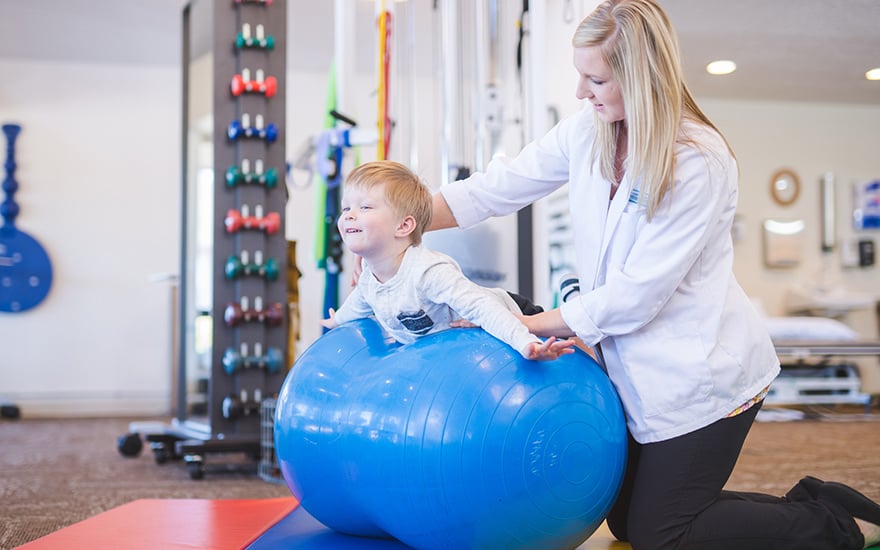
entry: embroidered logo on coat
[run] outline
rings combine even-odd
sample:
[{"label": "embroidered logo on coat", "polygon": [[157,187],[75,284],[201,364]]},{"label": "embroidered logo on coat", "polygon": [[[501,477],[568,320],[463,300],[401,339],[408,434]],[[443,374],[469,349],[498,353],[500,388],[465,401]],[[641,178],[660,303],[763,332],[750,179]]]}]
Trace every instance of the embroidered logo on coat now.
[{"label": "embroidered logo on coat", "polygon": [[402,312],[396,317],[406,329],[412,333],[420,336],[428,333],[434,325],[433,321],[424,310],[420,310],[417,312],[412,312],[410,313]]},{"label": "embroidered logo on coat", "polygon": [[628,202],[632,204],[638,204],[639,200],[639,188],[634,188],[631,192],[628,199]]}]

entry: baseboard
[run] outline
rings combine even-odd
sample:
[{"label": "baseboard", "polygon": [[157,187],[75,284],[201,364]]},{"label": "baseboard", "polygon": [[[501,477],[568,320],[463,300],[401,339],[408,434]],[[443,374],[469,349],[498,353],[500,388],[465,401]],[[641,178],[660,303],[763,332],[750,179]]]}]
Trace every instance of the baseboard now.
[{"label": "baseboard", "polygon": [[148,394],[103,396],[94,394],[84,395],[73,395],[69,394],[54,396],[44,394],[36,395],[28,395],[2,394],[2,401],[19,407],[22,418],[60,418],[162,416],[168,416],[172,410],[170,397],[166,395],[152,395]]}]

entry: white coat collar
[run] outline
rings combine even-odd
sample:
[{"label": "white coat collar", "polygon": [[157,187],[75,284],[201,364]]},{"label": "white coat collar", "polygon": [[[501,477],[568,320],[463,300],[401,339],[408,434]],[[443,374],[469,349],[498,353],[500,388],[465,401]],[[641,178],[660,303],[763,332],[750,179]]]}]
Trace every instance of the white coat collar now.
[{"label": "white coat collar", "polygon": [[[607,180],[601,179],[596,181],[596,185],[591,186],[588,215],[603,221],[601,234],[584,235],[578,236],[588,241],[587,245],[584,250],[596,251],[584,260],[584,274],[590,274],[593,283],[588,288],[594,288],[604,282],[599,280],[599,274],[615,231],[627,204],[631,202],[638,202],[639,186],[631,188],[632,182],[626,174],[609,205],[610,184]],[[593,168],[598,174],[598,166]]]}]

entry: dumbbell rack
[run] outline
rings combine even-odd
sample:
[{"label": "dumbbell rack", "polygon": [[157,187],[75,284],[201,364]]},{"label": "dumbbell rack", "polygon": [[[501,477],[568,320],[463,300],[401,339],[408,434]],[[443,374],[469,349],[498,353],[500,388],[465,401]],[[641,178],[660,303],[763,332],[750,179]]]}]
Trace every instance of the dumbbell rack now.
[{"label": "dumbbell rack", "polygon": [[[285,181],[286,54],[287,0],[192,0],[184,10],[183,143],[183,237],[180,297],[180,347],[177,373],[175,417],[170,426],[148,429],[143,438],[149,442],[158,463],[183,458],[193,479],[202,479],[206,470],[206,455],[244,452],[247,457],[259,461],[261,449],[261,401],[277,395],[286,374],[288,357],[287,250],[284,227],[287,196]],[[211,22],[198,21],[199,32],[209,28],[214,38],[209,41],[213,95],[213,252],[212,295],[211,324],[210,368],[202,407],[196,414],[191,400],[193,359],[194,333],[193,288],[201,282],[194,277],[192,242],[194,208],[191,170],[186,167],[194,152],[187,150],[189,137],[189,81],[193,20],[196,16],[210,18]],[[257,469],[257,464],[224,464],[224,469]],[[130,432],[141,431],[133,424]]]}]

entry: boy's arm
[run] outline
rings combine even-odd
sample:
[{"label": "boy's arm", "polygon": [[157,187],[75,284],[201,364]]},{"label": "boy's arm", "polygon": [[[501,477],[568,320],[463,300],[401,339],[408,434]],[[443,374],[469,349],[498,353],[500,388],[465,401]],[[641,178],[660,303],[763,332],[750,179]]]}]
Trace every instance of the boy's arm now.
[{"label": "boy's arm", "polygon": [[340,325],[353,320],[369,317],[373,312],[372,308],[367,302],[359,285],[358,284],[345,299],[337,311],[330,308],[328,314],[328,318],[321,321],[321,325],[329,329],[335,328]]},{"label": "boy's arm", "polygon": [[573,352],[571,347],[574,343],[568,340],[558,341],[554,338],[543,342],[535,336],[492,290],[480,286],[467,279],[453,264],[439,263],[429,267],[421,277],[421,284],[425,296],[436,303],[446,304],[466,320],[483,328],[487,332],[508,344],[528,359],[543,360],[555,359],[560,355]]}]

